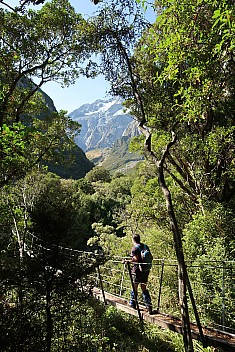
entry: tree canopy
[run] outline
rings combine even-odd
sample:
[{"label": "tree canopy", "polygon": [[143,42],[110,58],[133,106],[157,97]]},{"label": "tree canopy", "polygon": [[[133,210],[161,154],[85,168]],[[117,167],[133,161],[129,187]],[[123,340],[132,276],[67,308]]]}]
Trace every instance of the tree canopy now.
[{"label": "tree canopy", "polygon": [[[101,2],[99,12],[87,20],[75,11],[68,0],[54,0],[31,9],[26,5],[44,3],[40,0],[23,0],[13,9],[10,4],[0,9],[0,182],[1,189],[0,212],[1,269],[0,274],[4,302],[0,307],[0,313],[5,319],[2,324],[5,348],[19,350],[23,345],[28,350],[37,345],[39,350],[51,351],[59,348],[70,351],[77,347],[86,350],[106,347],[116,351],[123,350],[123,345],[115,343],[107,322],[111,320],[108,310],[88,300],[94,280],[90,275],[106,255],[124,255],[128,254],[132,233],[138,232],[150,246],[155,257],[178,259],[181,306],[185,332],[189,323],[184,316],[188,316],[186,288],[189,284],[184,257],[193,264],[198,264],[199,277],[195,282],[201,287],[205,274],[199,263],[210,260],[223,262],[234,260],[235,207],[234,130],[235,83],[234,76],[234,2],[230,0],[155,1],[152,5],[157,15],[152,25],[144,18],[142,10],[137,3],[147,5],[147,1],[118,0]],[[58,112],[42,92],[43,84],[51,80],[59,81],[63,86],[72,83],[82,74],[93,76],[103,73],[111,85],[111,93],[125,98],[125,106],[137,121],[143,134],[134,138],[131,143],[132,150],[144,153],[146,157],[128,176],[117,171],[116,176],[101,166],[94,167],[81,181],[64,180],[42,168],[40,163],[68,158],[80,126],[69,118],[65,111]],[[220,324],[221,287],[217,283],[217,273],[210,275],[213,289],[202,286],[201,296],[217,311],[206,316],[214,323]],[[169,301],[167,289],[177,295],[174,279],[175,267],[167,273],[165,293],[165,306],[177,304]],[[225,293],[230,301],[229,323],[234,327],[232,302],[234,294],[230,289]],[[193,351],[189,335],[184,334],[185,350]],[[93,256],[91,261],[79,251],[84,249]],[[32,332],[29,339],[24,333],[29,326]],[[125,335],[115,328],[116,337]],[[213,297],[211,303],[207,295],[209,289]],[[134,348],[128,336],[128,348]],[[102,336],[101,342],[97,342],[97,336]],[[94,56],[101,59],[93,63]],[[87,326],[94,330],[87,332]],[[11,2],[4,0],[1,5]]]},{"label": "tree canopy", "polygon": [[[86,59],[89,51],[86,44],[85,35],[86,22],[80,15],[76,14],[68,0],[58,0],[46,4],[39,10],[30,10],[19,12],[0,10],[0,42],[1,52],[0,63],[1,81],[0,86],[1,90],[0,103],[1,152],[1,185],[21,175],[31,166],[43,159],[58,161],[59,153],[73,146],[73,137],[80,131],[80,126],[69,118],[64,112],[56,112],[54,107],[50,105],[40,89],[44,83],[54,80],[64,85],[72,84],[80,73],[82,64]],[[16,136],[15,130],[20,131],[22,137]]]}]

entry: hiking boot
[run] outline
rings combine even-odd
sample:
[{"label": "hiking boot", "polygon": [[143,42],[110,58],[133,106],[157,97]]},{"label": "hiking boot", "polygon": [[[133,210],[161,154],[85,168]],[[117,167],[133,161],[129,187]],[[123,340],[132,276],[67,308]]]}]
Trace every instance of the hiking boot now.
[{"label": "hiking boot", "polygon": [[150,315],[152,314],[152,307],[151,298],[148,290],[146,290],[142,292],[143,297],[145,305]]},{"label": "hiking boot", "polygon": [[136,304],[135,300],[131,299],[128,304],[129,306],[130,307],[134,309],[136,309]]},{"label": "hiking boot", "polygon": [[134,308],[132,309],[136,309],[136,305],[129,303],[129,307]]},{"label": "hiking boot", "polygon": [[134,298],[136,298],[133,289],[131,292],[131,298],[129,302],[129,306],[133,308],[134,309],[136,309],[136,299]]}]

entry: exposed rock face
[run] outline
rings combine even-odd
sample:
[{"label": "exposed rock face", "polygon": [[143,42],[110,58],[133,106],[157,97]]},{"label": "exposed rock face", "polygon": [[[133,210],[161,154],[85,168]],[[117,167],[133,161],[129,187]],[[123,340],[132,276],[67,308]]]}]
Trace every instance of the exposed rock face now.
[{"label": "exposed rock face", "polygon": [[123,136],[127,136],[130,137],[138,134],[137,124],[129,114],[124,112],[121,98],[110,98],[112,99],[98,100],[91,104],[85,104],[80,107],[69,114],[72,119],[80,123],[82,126],[80,135],[76,139],[76,144],[86,152],[91,150],[103,148],[110,148],[114,145],[115,141],[119,139]]}]

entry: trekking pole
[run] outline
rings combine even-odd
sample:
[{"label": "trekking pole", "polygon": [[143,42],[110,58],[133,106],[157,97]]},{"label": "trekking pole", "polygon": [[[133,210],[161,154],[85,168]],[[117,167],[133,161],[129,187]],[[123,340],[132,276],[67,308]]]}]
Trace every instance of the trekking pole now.
[{"label": "trekking pole", "polygon": [[131,271],[130,264],[131,263],[127,262],[128,269],[131,282],[133,293],[134,291],[136,306],[138,313],[139,318],[141,326],[142,331],[143,329],[143,318],[141,313],[140,310],[137,298],[137,291],[136,293],[135,289],[132,276]]}]

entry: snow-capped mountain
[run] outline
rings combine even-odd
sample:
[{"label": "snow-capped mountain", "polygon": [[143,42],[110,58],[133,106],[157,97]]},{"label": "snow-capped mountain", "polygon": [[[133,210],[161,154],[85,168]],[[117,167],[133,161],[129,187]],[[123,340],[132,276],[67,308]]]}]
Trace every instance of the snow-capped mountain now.
[{"label": "snow-capped mountain", "polygon": [[119,139],[123,136],[127,136],[130,137],[138,134],[137,123],[133,120],[132,116],[123,111],[122,99],[118,97],[119,98],[113,98],[101,100],[97,100],[93,103],[83,105],[69,114],[72,119],[80,123],[82,126],[80,135],[76,139],[76,144],[86,152],[98,148],[110,148],[114,145],[115,141]]}]

